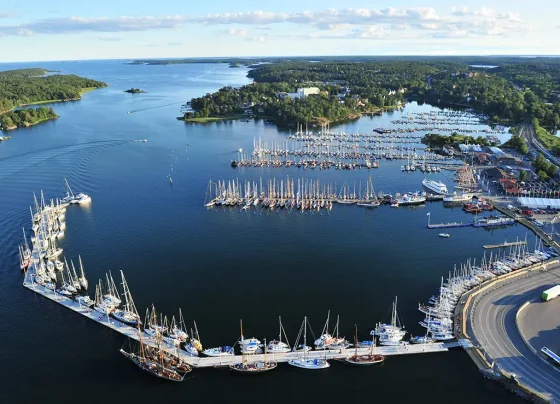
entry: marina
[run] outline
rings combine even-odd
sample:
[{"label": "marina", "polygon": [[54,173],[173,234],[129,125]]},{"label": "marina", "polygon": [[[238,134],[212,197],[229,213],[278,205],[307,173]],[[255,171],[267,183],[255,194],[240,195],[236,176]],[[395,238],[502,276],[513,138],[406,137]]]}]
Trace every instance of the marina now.
[{"label": "marina", "polygon": [[[86,388],[111,392],[111,399],[125,400],[192,399],[213,402],[231,401],[250,393],[256,397],[288,384],[294,391],[271,397],[270,402],[313,400],[362,400],[371,395],[371,379],[375,379],[377,399],[392,400],[402,383],[403,374],[431,374],[431,386],[445,396],[454,396],[458,403],[479,402],[514,403],[516,399],[481,377],[461,348],[424,355],[389,355],[383,364],[352,370],[344,361],[330,360],[331,369],[314,373],[279,362],[277,369],[258,379],[237,377],[228,367],[200,372],[195,368],[181,384],[159,380],[137,368],[119,352],[121,348],[129,352],[127,337],[21,286],[22,278],[18,265],[17,242],[22,239],[21,226],[30,227],[27,205],[33,190],[45,189],[45,195],[62,195],[65,175],[74,191],[85,191],[94,198],[89,205],[67,207],[65,236],[55,242],[73,260],[79,276],[78,253],[82,259],[93,300],[96,281],[111,269],[118,287],[122,268],[140,312],[153,303],[164,313],[175,313],[182,306],[186,318],[196,318],[205,350],[232,345],[239,337],[239,318],[243,319],[245,336],[278,341],[278,313],[292,345],[305,314],[311,322],[317,338],[329,307],[341,315],[341,330],[352,346],[357,321],[359,341],[367,341],[374,322],[385,320],[393,295],[399,294],[399,312],[413,336],[424,336],[425,329],[416,323],[425,317],[416,311],[418,302],[429,298],[453,264],[477,255],[481,246],[524,237],[525,230],[521,225],[475,234],[473,228],[451,234],[447,241],[425,229],[425,209],[347,209],[336,205],[330,215],[303,215],[296,221],[285,215],[256,216],[239,213],[239,208],[219,208],[214,215],[201,208],[209,179],[221,179],[269,183],[272,167],[232,171],[223,162],[233,158],[239,148],[251,150],[253,137],[280,144],[288,132],[256,121],[188,125],[175,121],[176,107],[154,109],[130,115],[126,112],[167,103],[153,97],[178,98],[177,86],[186,87],[190,97],[217,90],[207,79],[236,86],[244,84],[244,69],[228,69],[227,65],[182,65],[129,67],[120,62],[51,63],[43,67],[98,78],[117,88],[129,88],[148,79],[154,88],[132,100],[105,89],[90,93],[79,103],[55,104],[60,120],[28,128],[25,136],[16,135],[0,149],[3,184],[1,221],[8,241],[2,247],[0,271],[3,271],[2,318],[16,330],[2,338],[9,348],[3,357],[8,365],[25,362],[34,372],[34,387],[25,397],[37,401],[64,376],[65,393],[78,397]],[[401,161],[383,159],[378,170],[307,170],[305,179],[336,184],[338,194],[345,181],[350,188],[362,181],[363,192],[370,172],[376,194],[421,190],[421,171],[400,173]],[[333,130],[349,133],[367,133],[378,127],[389,128],[402,112],[396,110],[391,117],[366,117]],[[429,209],[440,222],[464,221],[462,212],[434,202]],[[399,393],[399,399],[413,401],[426,386],[424,378],[406,376],[407,391]],[[4,382],[23,390],[30,380],[17,365]],[[429,177],[452,188],[444,170]],[[149,143],[116,143],[113,139],[149,138]],[[408,352],[403,346],[378,346],[378,350]],[[340,396],[340,384],[349,385],[353,392]],[[411,103],[403,111],[430,109]],[[41,338],[41,355],[31,348]],[[171,158],[173,187],[168,182]],[[308,344],[314,341],[308,329]],[[320,279],[321,287],[310,287]],[[408,350],[422,350],[409,344]],[[269,350],[265,361],[273,360]],[[141,390],[129,387],[141,383]]]},{"label": "marina", "polygon": [[[453,347],[471,347],[468,341],[449,342],[455,340],[452,312],[461,295],[472,287],[496,276],[544,261],[553,256],[537,246],[532,254],[525,248],[527,243],[503,243],[502,247],[516,247],[507,254],[491,256],[489,260],[484,257],[479,267],[468,261],[459,271],[455,269],[446,283],[442,282],[439,296],[433,296],[427,305],[420,305],[418,310],[428,316],[418,324],[427,329],[425,336],[414,337],[408,342],[403,340],[407,332],[401,324],[397,309],[397,299],[393,302],[391,323],[379,323],[371,333],[373,340],[359,343],[356,336],[353,349],[344,338],[339,338],[339,318],[332,334],[329,333],[329,314],[320,338],[315,341],[315,351],[307,348],[307,316],[304,320],[294,347],[304,346],[303,350],[296,349],[290,350],[288,344],[281,345],[281,338],[284,333],[280,319],[279,341],[274,341],[275,345],[262,345],[255,338],[244,340],[242,325],[240,339],[241,355],[232,354],[234,350],[218,350],[218,355],[198,356],[203,351],[197,331],[189,336],[184,330],[185,324],[180,310],[178,324],[173,316],[170,326],[160,312],[159,321],[154,307],[148,311],[142,324],[122,271],[123,299],[111,275],[107,275],[105,285],[99,280],[94,301],[86,293],[88,284],[80,257],[81,277],[77,275],[73,263],[71,272],[65,257],[67,279],[62,266],[62,278],[45,276],[45,260],[50,263],[48,240],[52,240],[53,230],[64,223],[66,208],[74,201],[84,200],[91,201],[91,196],[82,193],[75,198],[66,180],[68,192],[63,202],[52,200],[46,204],[42,192],[40,203],[35,197],[35,212],[31,210],[34,232],[32,248],[26,242],[19,248],[24,271],[23,286],[44,297],[140,343],[142,357],[121,349],[121,353],[140,367],[156,376],[175,381],[182,381],[185,377],[179,373],[179,364],[185,372],[190,372],[190,367],[228,367],[235,371],[260,372],[276,367],[276,363],[286,362],[294,366],[309,369],[329,367],[328,360],[343,360],[361,366],[369,360],[381,363],[384,356],[441,352]],[[161,365],[144,357],[144,347],[157,350],[168,357],[176,365]],[[432,225],[433,226],[456,227],[460,224]],[[303,345],[298,345],[303,330]],[[276,345],[287,349],[275,349]],[[368,184],[367,192],[373,191]],[[439,237],[450,237],[447,233]]]},{"label": "marina", "polygon": [[[105,289],[100,280],[96,293],[95,301],[83,294],[79,294],[73,286],[73,279],[78,279],[74,269],[74,277],[69,273],[68,281],[62,276],[62,285],[57,288],[53,282],[44,276],[42,252],[44,247],[43,240],[49,238],[54,221],[61,222],[68,203],[77,199],[68,190],[66,205],[55,204],[54,199],[46,206],[42,197],[40,205],[36,200],[36,213],[31,212],[35,225],[35,241],[30,250],[30,261],[25,270],[23,286],[30,290],[87,318],[146,346],[163,351],[167,354],[192,367],[233,367],[237,371],[239,366],[247,366],[247,362],[266,363],[266,348],[264,354],[254,353],[249,361],[245,359],[247,349],[242,349],[242,355],[223,354],[199,357],[198,351],[202,351],[202,347],[192,351],[175,340],[165,336],[169,328],[163,320],[164,327],[158,324],[155,308],[146,318],[141,331],[139,316],[123,275],[122,279],[124,302],[124,311],[117,309],[122,301],[112,276],[108,275]],[[381,347],[374,347],[375,341],[359,348],[357,340],[353,350],[348,348],[349,344],[340,344],[328,334],[328,318],[323,333],[325,346],[312,351],[305,349],[305,360],[300,363],[301,353],[296,350],[280,352],[271,351],[267,356],[275,362],[298,363],[299,367],[307,367],[319,361],[334,360],[342,360],[375,354],[383,356],[437,352],[443,352],[453,347],[462,346],[455,344],[446,344],[414,345],[409,348],[407,343],[387,344],[383,341],[385,324],[375,332],[380,338]],[[164,376],[158,371],[154,375],[177,381],[183,380],[170,369],[162,367],[162,371],[169,376]],[[122,354],[136,363],[140,362],[138,357],[121,350]],[[127,313],[133,320],[125,320],[123,315],[116,315],[117,312]],[[87,282],[82,270],[81,279],[87,290]],[[81,194],[80,200],[85,199],[92,201],[88,195]],[[399,342],[406,333],[402,332],[395,341]],[[186,333],[183,342],[192,340]],[[241,347],[246,345],[241,334]],[[335,331],[338,336],[338,320]],[[303,325],[306,331],[307,318]],[[149,370],[157,364],[151,363]],[[306,346],[306,338],[304,333],[304,346]],[[299,338],[293,346],[298,346]],[[183,329],[181,315],[181,326],[179,330]]]}]

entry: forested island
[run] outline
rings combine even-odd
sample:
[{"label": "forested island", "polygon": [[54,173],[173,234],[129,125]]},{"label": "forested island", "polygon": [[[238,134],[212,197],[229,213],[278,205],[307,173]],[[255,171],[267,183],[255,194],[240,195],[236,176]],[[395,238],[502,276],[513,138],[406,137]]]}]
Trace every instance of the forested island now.
[{"label": "forested island", "polygon": [[138,93],[145,93],[147,92],[138,88],[131,88],[123,91],[124,92],[133,94]]},{"label": "forested island", "polygon": [[107,87],[106,83],[73,75],[48,74],[53,72],[41,68],[17,69],[16,70],[0,71],[0,129],[11,129],[33,125],[57,117],[53,109],[43,107],[35,108],[25,108],[14,111],[18,108],[34,104],[79,100],[84,93],[102,87]]},{"label": "forested island", "polygon": [[[358,117],[365,113],[376,113],[384,109],[398,107],[411,99],[439,106],[455,106],[469,108],[487,115],[490,123],[504,123],[510,126],[532,118],[545,133],[554,132],[560,125],[560,63],[556,58],[479,57],[317,57],[312,61],[301,58],[281,59],[277,58],[249,59],[210,59],[205,62],[224,63],[253,63],[248,75],[255,83],[238,88],[225,87],[214,93],[193,99],[191,103],[192,111],[186,112],[182,118],[187,121],[230,119],[249,115],[270,120],[279,124],[292,125],[299,123],[318,124],[338,122]],[[187,63],[187,60],[159,61],[159,63]],[[198,59],[188,59],[188,63],[195,63]]]}]

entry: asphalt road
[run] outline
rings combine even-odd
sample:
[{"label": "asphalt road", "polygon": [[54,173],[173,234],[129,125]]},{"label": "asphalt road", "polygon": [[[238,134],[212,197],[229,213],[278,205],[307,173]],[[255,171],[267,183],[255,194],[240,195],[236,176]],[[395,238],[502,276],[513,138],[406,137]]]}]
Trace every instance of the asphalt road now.
[{"label": "asphalt road", "polygon": [[507,372],[516,374],[520,382],[550,398],[552,402],[560,403],[560,372],[533,353],[526,345],[517,329],[515,319],[517,311],[525,302],[539,296],[545,286],[560,284],[560,264],[545,272],[536,272],[497,284],[494,288],[483,292],[475,298],[468,313],[468,334],[474,338],[474,343],[481,346],[490,362],[494,360],[497,365]]},{"label": "asphalt road", "polygon": [[521,136],[526,138],[528,142],[528,146],[535,151],[541,153],[553,163],[557,166],[560,166],[560,160],[554,156],[540,143],[536,137],[535,131],[533,125],[530,123],[526,123],[521,126],[521,133],[520,131]]},{"label": "asphalt road", "polygon": [[560,298],[545,302],[537,296],[534,300],[519,313],[518,320],[519,331],[524,338],[536,351],[539,351],[544,345],[556,353],[560,353]]}]

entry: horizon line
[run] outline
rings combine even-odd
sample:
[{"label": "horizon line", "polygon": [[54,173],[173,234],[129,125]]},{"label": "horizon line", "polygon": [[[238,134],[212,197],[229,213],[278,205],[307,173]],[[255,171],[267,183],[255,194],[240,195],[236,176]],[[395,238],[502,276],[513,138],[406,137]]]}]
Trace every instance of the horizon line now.
[{"label": "horizon line", "polygon": [[496,54],[368,54],[370,55],[360,54],[332,55],[296,55],[274,56],[190,56],[168,57],[148,57],[126,58],[99,58],[77,59],[51,59],[20,61],[0,61],[0,64],[33,63],[42,62],[70,62],[93,61],[114,61],[118,60],[127,61],[158,60],[185,60],[208,59],[261,59],[274,58],[278,59],[303,58],[329,58],[362,57],[366,58],[385,57],[420,57],[435,58],[448,57],[452,58],[463,57],[506,57],[547,58],[545,57],[554,58],[560,57],[560,54]]}]

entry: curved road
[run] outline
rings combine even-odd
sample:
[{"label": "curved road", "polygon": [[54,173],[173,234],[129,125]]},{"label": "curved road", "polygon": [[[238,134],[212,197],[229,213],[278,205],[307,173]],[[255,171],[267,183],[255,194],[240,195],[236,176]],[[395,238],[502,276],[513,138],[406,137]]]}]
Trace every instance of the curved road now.
[{"label": "curved road", "polygon": [[550,398],[552,402],[560,403],[560,372],[533,353],[527,346],[521,337],[517,329],[515,320],[517,309],[527,301],[539,297],[544,287],[560,283],[560,265],[543,272],[536,272],[499,283],[494,287],[475,297],[468,314],[469,335],[473,336],[477,344],[481,346],[486,353],[486,357],[507,372],[516,374],[520,382]]}]

